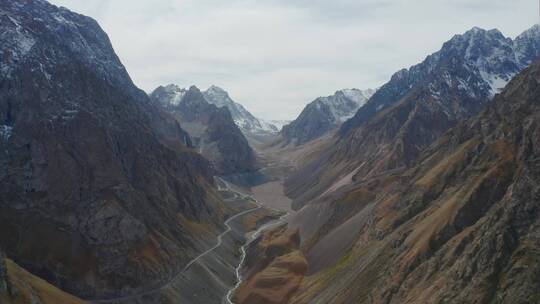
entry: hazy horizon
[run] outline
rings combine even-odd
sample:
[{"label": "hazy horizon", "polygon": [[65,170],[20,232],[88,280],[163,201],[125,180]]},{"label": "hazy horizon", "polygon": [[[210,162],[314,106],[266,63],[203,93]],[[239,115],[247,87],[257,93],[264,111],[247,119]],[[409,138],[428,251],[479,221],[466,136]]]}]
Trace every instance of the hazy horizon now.
[{"label": "hazy horizon", "polygon": [[450,38],[475,26],[487,29],[497,28],[505,35],[513,38],[536,23],[538,18],[537,2],[518,0],[511,2],[499,0],[441,0],[437,1],[417,0],[414,5],[404,0],[368,0],[364,1],[340,0],[330,3],[320,0],[269,1],[235,0],[225,3],[215,0],[156,1],[100,0],[51,0],[54,4],[63,6],[96,19],[108,34],[116,51],[137,86],[148,92],[160,85],[173,83],[183,87],[195,85],[202,89],[215,85],[227,90],[233,99],[242,104],[256,116],[264,119],[287,120],[294,119],[307,103],[319,96],[325,96],[344,88],[375,88],[385,83],[394,72],[422,61],[427,55],[436,51]]}]

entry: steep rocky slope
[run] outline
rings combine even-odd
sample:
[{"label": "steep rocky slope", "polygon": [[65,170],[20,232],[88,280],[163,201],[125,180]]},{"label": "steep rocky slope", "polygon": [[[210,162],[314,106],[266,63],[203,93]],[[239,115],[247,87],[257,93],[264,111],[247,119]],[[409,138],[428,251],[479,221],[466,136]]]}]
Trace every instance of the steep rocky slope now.
[{"label": "steep rocky slope", "polygon": [[153,106],[145,93],[134,86],[125,69],[115,54],[106,35],[93,19],[54,6],[43,0],[0,0],[0,245],[14,262],[65,291],[86,299],[120,295],[160,284],[183,267],[188,260],[207,247],[207,241],[214,238],[223,221],[224,207],[212,188],[213,172],[207,161],[188,148],[189,138],[172,117]]},{"label": "steep rocky slope", "polygon": [[208,102],[204,95],[197,87],[193,86],[188,89],[182,89],[175,85],[157,88],[150,96],[154,102],[173,115],[188,132],[202,155],[211,160],[220,174],[226,175],[250,172],[255,170],[255,155],[248,142],[234,121],[227,106],[223,106],[219,108],[215,105]]},{"label": "steep rocky slope", "polygon": [[300,241],[298,231],[287,231],[284,226],[279,228],[266,232],[251,244],[249,250],[250,254],[246,259],[246,266],[251,270],[243,276],[245,282],[237,289],[234,299],[235,303],[240,304],[258,303],[259,304],[282,304],[287,303],[291,296],[295,293],[307,271],[307,260],[299,249]]},{"label": "steep rocky slope", "polygon": [[306,106],[297,119],[282,128],[280,133],[284,138],[287,143],[292,143],[296,145],[300,145],[318,138],[330,131],[338,127],[345,121],[352,117],[360,107],[364,105],[367,101],[375,92],[374,90],[345,89],[338,91],[332,96],[318,98]]},{"label": "steep rocky slope", "polygon": [[[331,211],[325,224],[309,239],[302,239],[308,259],[311,275],[306,278],[290,303],[535,303],[540,300],[540,259],[540,125],[540,61],[515,78],[487,109],[475,117],[460,123],[427,148],[421,155],[418,163],[402,173],[388,173],[359,182],[333,199],[319,206],[327,205]],[[333,255],[321,255],[330,249]],[[339,241],[347,243],[338,248]]]},{"label": "steep rocky slope", "polygon": [[86,302],[66,293],[51,285],[45,281],[27,272],[12,261],[7,259],[0,252],[0,302],[4,304],[24,304],[28,303],[45,304],[82,304]]},{"label": "steep rocky slope", "polygon": [[228,107],[234,121],[245,135],[270,134],[279,132],[278,126],[276,126],[270,122],[258,119],[254,116],[241,105],[233,100],[226,91],[219,87],[215,86],[212,86],[203,93],[208,102],[219,107]]},{"label": "steep rocky slope", "polygon": [[395,74],[390,81],[377,91],[369,101],[357,112],[355,116],[343,125],[334,145],[321,154],[320,158],[308,164],[287,182],[288,194],[295,198],[297,208],[327,192],[331,192],[353,180],[367,179],[389,171],[402,170],[408,167],[416,161],[421,151],[447,130],[456,125],[459,121],[477,113],[486,106],[493,96],[514,75],[540,54],[540,28],[535,26],[521,35],[514,41],[505,37],[497,30],[485,31],[476,27],[462,35],[457,35],[443,45],[440,51],[427,57],[425,61],[407,70],[403,70]]}]

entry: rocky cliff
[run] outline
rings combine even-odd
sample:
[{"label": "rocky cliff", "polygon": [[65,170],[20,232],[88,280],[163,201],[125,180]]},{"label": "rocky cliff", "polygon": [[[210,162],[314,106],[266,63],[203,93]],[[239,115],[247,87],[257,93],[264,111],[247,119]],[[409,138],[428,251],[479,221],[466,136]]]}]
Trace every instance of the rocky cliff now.
[{"label": "rocky cliff", "polygon": [[145,93],[137,88],[114,52],[107,36],[94,20],[40,0],[0,0],[0,245],[17,264],[69,293],[91,299],[120,295],[158,285],[180,269],[191,258],[206,247],[204,242],[215,235],[222,222],[223,206],[211,187],[213,171],[205,160],[189,148],[189,138],[172,117],[153,106]]}]

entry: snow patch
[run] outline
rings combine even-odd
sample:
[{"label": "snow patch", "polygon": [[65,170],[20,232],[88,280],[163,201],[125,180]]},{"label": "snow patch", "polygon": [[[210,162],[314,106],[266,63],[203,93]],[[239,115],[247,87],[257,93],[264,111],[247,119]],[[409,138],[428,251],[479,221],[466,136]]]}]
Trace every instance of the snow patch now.
[{"label": "snow patch", "polygon": [[12,134],[13,127],[6,125],[0,125],[0,139],[7,142],[11,136]]},{"label": "snow patch", "polygon": [[76,26],[76,24],[75,23],[64,18],[64,16],[59,13],[55,13],[53,16],[54,19],[58,22],[65,25],[70,26]]},{"label": "snow patch", "polygon": [[173,106],[178,106],[182,101],[183,97],[184,97],[188,90],[184,88],[181,88],[176,85],[172,84],[165,86],[165,92],[167,93],[168,97],[165,101],[168,105]]},{"label": "snow patch", "polygon": [[482,78],[490,87],[490,93],[492,97],[496,94],[500,93],[508,83],[509,81],[500,77],[500,76],[492,74],[483,71],[479,71]]},{"label": "snow patch", "polygon": [[23,28],[19,23],[19,22],[9,15],[8,17],[15,26],[15,30],[13,40],[17,46],[16,50],[19,56],[23,56],[27,54],[32,48],[36,42],[31,36],[27,34]]}]

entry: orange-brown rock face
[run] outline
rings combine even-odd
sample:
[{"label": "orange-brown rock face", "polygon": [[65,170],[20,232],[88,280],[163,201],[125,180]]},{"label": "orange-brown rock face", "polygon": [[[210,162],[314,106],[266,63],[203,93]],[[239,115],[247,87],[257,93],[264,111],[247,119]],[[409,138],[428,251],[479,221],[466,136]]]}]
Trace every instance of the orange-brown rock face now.
[{"label": "orange-brown rock face", "polygon": [[236,303],[243,304],[276,304],[287,303],[291,295],[296,291],[308,269],[307,260],[298,248],[300,241],[298,231],[289,231],[284,228],[280,228],[264,233],[250,248],[250,254],[247,259],[248,272],[245,276],[246,280],[238,289],[235,296]]}]

